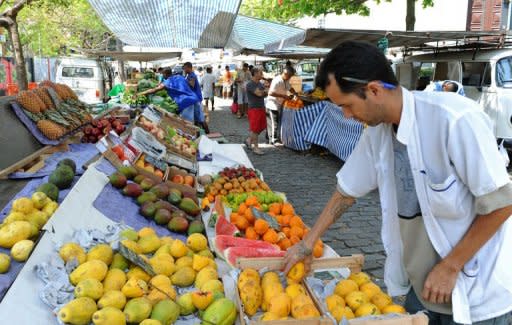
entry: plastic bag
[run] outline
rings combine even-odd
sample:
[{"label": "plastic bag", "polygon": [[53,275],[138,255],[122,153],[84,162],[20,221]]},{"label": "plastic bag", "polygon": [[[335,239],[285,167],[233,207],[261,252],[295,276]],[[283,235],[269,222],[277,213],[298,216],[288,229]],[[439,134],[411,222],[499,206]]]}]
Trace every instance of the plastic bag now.
[{"label": "plastic bag", "polygon": [[233,102],[231,106],[231,111],[234,115],[235,114],[238,112],[239,106],[238,108],[238,103],[234,102]]},{"label": "plastic bag", "polygon": [[506,149],[504,146],[504,138],[499,145],[498,149],[503,159],[506,168],[507,167],[508,167],[510,163],[510,161],[507,150]]}]

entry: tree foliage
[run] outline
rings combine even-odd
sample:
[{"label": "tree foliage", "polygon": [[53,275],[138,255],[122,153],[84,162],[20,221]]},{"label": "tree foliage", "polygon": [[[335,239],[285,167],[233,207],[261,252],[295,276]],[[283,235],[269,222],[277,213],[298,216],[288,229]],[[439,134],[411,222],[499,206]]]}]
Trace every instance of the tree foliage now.
[{"label": "tree foliage", "polygon": [[50,56],[67,54],[72,49],[95,49],[100,47],[105,48],[105,42],[111,35],[106,27],[90,5],[87,0],[37,0],[20,12],[18,19],[22,43],[35,55]]},{"label": "tree foliage", "polygon": [[[317,17],[321,15],[332,13],[339,15],[344,14],[350,15],[355,14],[365,16],[369,16],[370,10],[366,4],[369,0],[276,0],[244,0],[241,7],[241,13],[247,15],[280,22],[289,22],[305,16]],[[421,0],[423,8],[433,6],[434,0]],[[373,0],[379,3],[382,1],[390,2],[393,0]],[[394,0],[397,1],[404,1],[402,0]]]}]

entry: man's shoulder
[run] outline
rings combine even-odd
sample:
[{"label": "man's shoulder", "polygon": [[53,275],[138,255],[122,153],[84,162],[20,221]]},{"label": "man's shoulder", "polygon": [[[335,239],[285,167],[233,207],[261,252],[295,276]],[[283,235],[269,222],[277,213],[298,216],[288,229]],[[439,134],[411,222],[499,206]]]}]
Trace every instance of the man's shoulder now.
[{"label": "man's shoulder", "polygon": [[[478,103],[471,99],[451,92],[436,92],[414,91],[412,93],[415,100],[416,106],[439,110],[445,112],[449,115],[458,116],[469,113],[476,112],[481,112],[482,110]],[[419,109],[418,112],[428,114],[428,110],[426,111]]]}]

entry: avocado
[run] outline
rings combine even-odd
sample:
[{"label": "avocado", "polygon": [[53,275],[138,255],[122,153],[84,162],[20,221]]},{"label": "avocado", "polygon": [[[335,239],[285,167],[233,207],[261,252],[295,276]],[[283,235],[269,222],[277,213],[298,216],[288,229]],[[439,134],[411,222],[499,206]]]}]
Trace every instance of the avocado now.
[{"label": "avocado", "polygon": [[63,165],[66,165],[72,168],[74,175],[76,172],[76,164],[72,159],[66,158],[62,160],[57,164],[57,168]]},{"label": "avocado", "polygon": [[36,189],[36,192],[41,192],[45,193],[48,197],[54,201],[57,201],[58,199],[59,194],[59,190],[57,186],[51,183],[45,183],[41,185]]},{"label": "avocado", "polygon": [[67,165],[61,165],[61,166],[55,169],[49,177],[49,183],[53,183],[54,184],[60,189],[66,189],[70,187],[73,181],[74,175],[72,168]]}]

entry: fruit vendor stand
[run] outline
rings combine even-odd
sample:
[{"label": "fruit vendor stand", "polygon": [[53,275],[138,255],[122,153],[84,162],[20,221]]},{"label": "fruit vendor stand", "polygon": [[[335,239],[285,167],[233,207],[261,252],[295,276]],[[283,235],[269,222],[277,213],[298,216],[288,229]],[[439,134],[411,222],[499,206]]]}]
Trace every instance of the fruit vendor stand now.
[{"label": "fruit vendor stand", "polygon": [[313,102],[307,102],[309,105],[299,108],[289,108],[285,106],[282,111],[281,130],[281,138],[284,146],[292,149],[301,151],[310,149],[312,144],[315,144],[326,148],[342,160],[345,161],[348,157],[357,143],[363,131],[363,125],[359,122],[353,119],[348,119],[343,116],[341,108],[326,100],[321,100]]}]

